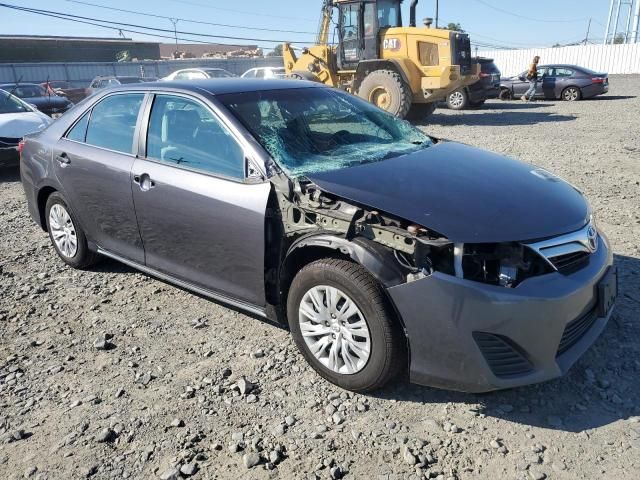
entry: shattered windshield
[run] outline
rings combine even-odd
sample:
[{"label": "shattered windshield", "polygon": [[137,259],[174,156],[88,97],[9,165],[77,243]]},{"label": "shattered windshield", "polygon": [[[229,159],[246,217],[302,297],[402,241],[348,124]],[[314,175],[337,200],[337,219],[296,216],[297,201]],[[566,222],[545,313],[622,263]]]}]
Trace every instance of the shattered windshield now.
[{"label": "shattered windshield", "polygon": [[217,96],[221,101],[247,128],[285,172],[294,177],[315,173],[346,168],[360,164],[380,161],[423,149],[431,144],[430,138],[407,122],[400,120],[378,109],[367,102],[339,90],[324,88],[293,89],[250,92]]}]

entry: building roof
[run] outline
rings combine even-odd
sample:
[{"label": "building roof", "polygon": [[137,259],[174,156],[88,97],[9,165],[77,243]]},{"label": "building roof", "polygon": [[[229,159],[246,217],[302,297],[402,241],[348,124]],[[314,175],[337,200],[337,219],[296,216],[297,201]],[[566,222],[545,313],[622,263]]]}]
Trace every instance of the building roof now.
[{"label": "building roof", "polygon": [[48,35],[44,36],[36,35],[10,35],[0,34],[0,41],[5,40],[39,41],[62,41],[85,42],[123,43],[152,44],[156,45],[160,42],[139,41],[130,38],[110,37],[83,37],[61,36],[56,36]]},{"label": "building roof", "polygon": [[201,57],[205,54],[212,53],[226,53],[239,50],[254,50],[258,49],[258,45],[237,45],[215,44],[189,44],[179,43],[176,47],[176,43],[160,43],[160,52],[162,57],[171,57],[177,49],[178,52],[187,52],[192,54],[196,57]]}]

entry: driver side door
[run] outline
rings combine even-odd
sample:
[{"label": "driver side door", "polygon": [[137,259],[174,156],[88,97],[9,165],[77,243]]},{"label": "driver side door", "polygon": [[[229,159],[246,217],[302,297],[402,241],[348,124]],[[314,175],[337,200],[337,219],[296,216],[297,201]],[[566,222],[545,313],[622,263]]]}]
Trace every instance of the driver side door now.
[{"label": "driver side door", "polygon": [[270,183],[257,178],[248,178],[246,174],[247,155],[241,142],[209,105],[201,100],[187,95],[163,93],[156,95],[147,103],[141,145],[132,172],[133,198],[144,249],[146,266],[217,296],[261,307],[265,305],[264,277],[265,253],[265,217]]}]

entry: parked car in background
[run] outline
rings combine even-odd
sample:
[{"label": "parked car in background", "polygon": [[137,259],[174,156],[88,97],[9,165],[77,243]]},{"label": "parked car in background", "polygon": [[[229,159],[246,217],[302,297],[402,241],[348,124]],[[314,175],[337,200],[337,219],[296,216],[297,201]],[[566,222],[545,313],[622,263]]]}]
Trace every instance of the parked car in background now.
[{"label": "parked car in background", "polygon": [[0,90],[0,167],[11,166],[17,165],[19,160],[19,144],[24,136],[44,129],[52,122],[51,118],[31,106],[17,97],[3,90]]},{"label": "parked car in background", "polygon": [[[586,68],[573,65],[547,65],[538,67],[538,84],[535,97],[547,99],[561,99],[567,101],[576,101],[595,97],[602,94],[606,94],[609,90],[609,79],[607,73],[597,73]],[[500,98],[504,100],[518,99],[529,89],[529,82],[526,78],[526,71],[513,77],[501,80],[500,91]]]},{"label": "parked car in background", "polygon": [[244,78],[272,79],[277,78],[284,78],[286,74],[285,68],[281,67],[260,67],[258,68],[253,68],[245,72],[241,77]]},{"label": "parked car in background", "polygon": [[448,95],[446,101],[448,108],[455,110],[462,110],[469,107],[478,107],[484,104],[486,100],[491,99],[498,98],[500,91],[501,72],[495,64],[493,59],[487,58],[479,57],[474,59],[472,63],[480,63],[481,67],[481,71],[479,75],[479,80],[475,83],[454,91]]},{"label": "parked car in background", "polygon": [[162,81],[185,80],[203,79],[212,78],[229,78],[236,77],[236,75],[221,68],[194,68],[190,69],[184,69],[176,71],[161,79]]},{"label": "parked car in background", "polygon": [[87,97],[87,89],[83,87],[77,88],[72,87],[70,83],[65,81],[49,81],[40,84],[43,88],[51,94],[53,94],[67,98],[73,103],[77,103]]},{"label": "parked car in background", "polygon": [[10,83],[6,84],[0,84],[0,89],[13,93],[13,94],[36,108],[43,113],[53,118],[59,117],[74,105],[69,99],[51,93],[38,84],[28,83]]},{"label": "parked car in background", "polygon": [[88,89],[89,94],[92,94],[101,89],[116,87],[122,85],[145,83],[156,81],[156,78],[151,78],[127,76],[98,76],[93,79]]},{"label": "parked car in background", "polygon": [[216,79],[129,86],[100,92],[37,136],[27,137],[22,151],[21,176],[31,216],[48,234],[60,259],[74,268],[90,267],[102,255],[253,314],[287,323],[300,352],[318,373],[341,388],[363,392],[381,387],[408,367],[412,382],[474,392],[508,388],[548,380],[564,374],[600,335],[610,317],[618,289],[611,245],[597,228],[589,202],[578,189],[544,169],[462,144],[438,140],[362,99],[318,83],[302,81]]}]

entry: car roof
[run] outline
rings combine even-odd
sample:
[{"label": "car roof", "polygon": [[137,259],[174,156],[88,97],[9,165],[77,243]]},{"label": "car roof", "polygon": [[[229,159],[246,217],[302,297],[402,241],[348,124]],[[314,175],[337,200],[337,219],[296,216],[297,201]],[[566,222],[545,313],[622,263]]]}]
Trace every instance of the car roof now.
[{"label": "car roof", "polygon": [[0,84],[0,88],[10,87],[23,86],[41,86],[38,84],[32,83],[20,82],[19,84],[17,83],[6,83]]},{"label": "car roof", "polygon": [[109,90],[112,91],[140,90],[151,91],[163,91],[175,89],[190,91],[198,93],[206,92],[213,95],[219,95],[260,91],[279,90],[288,90],[310,88],[330,88],[320,83],[301,80],[275,79],[244,79],[235,77],[233,78],[225,78],[179,81],[172,81],[121,86]]}]

